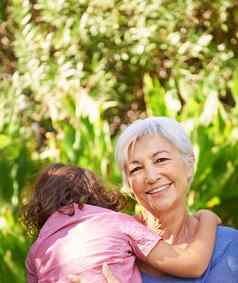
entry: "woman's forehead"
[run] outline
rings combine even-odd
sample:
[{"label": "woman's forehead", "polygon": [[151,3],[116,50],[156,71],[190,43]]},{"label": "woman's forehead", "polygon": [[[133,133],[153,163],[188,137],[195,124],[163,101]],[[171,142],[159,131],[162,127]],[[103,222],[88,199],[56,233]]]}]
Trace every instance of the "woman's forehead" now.
[{"label": "woman's forehead", "polygon": [[131,161],[131,159],[142,157],[147,155],[153,157],[153,155],[163,153],[168,153],[174,150],[178,151],[177,150],[177,148],[173,145],[165,138],[158,134],[147,134],[135,140],[129,145],[128,150],[128,161]]}]

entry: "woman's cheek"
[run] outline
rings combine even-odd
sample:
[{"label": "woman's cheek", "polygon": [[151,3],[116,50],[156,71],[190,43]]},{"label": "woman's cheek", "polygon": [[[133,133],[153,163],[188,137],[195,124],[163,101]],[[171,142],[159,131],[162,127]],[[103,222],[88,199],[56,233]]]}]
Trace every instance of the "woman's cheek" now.
[{"label": "woman's cheek", "polygon": [[139,191],[143,190],[143,180],[142,176],[138,174],[138,175],[133,177],[132,184],[132,188],[134,192],[141,192]]}]

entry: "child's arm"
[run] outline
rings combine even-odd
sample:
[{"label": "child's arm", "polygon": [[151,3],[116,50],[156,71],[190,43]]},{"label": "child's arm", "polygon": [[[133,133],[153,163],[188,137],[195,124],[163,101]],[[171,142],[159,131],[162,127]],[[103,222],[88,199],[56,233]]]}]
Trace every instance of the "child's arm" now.
[{"label": "child's arm", "polygon": [[216,231],[216,227],[220,222],[219,218],[212,212],[207,210],[203,210],[199,215],[200,222],[198,230],[193,241],[185,248],[180,245],[170,245],[162,240],[155,246],[146,258],[146,262],[150,264],[161,271],[172,275],[184,277],[200,277],[205,271],[210,261],[212,255],[213,249],[215,243]]}]

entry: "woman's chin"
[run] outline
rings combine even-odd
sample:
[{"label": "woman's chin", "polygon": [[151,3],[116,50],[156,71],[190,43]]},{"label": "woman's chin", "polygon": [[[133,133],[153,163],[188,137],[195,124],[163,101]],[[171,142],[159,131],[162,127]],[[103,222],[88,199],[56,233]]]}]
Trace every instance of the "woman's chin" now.
[{"label": "woman's chin", "polygon": [[173,208],[174,207],[175,199],[167,198],[163,198],[165,199],[155,200],[152,203],[151,201],[151,206],[152,210],[151,213],[154,214],[158,215],[159,214],[167,211],[171,211]]}]

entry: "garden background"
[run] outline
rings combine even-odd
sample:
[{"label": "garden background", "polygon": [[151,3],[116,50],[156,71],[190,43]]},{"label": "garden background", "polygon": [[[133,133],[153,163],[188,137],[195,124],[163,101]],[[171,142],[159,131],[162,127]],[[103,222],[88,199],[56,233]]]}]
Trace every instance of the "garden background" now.
[{"label": "garden background", "polygon": [[[108,185],[120,188],[121,179],[113,158],[114,144],[120,130],[127,124],[140,117],[151,115],[167,115],[175,118],[182,122],[193,141],[197,160],[195,178],[188,197],[190,211],[207,207],[214,210],[221,216],[224,223],[238,228],[238,38],[238,2],[230,0],[129,0],[0,0],[0,283],[25,282],[24,261],[30,242],[19,220],[19,208],[26,198],[28,188],[40,168],[46,164],[57,161],[76,164],[90,168],[98,173]],[[130,199],[130,214],[134,211],[133,201]]]}]

